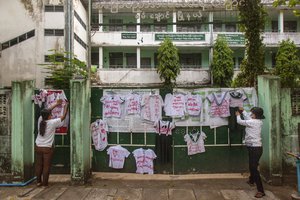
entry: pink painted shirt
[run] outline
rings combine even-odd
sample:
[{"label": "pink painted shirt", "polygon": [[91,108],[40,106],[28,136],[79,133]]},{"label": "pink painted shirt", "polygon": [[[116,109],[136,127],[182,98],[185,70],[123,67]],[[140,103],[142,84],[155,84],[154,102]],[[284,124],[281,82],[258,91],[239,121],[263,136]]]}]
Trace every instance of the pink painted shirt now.
[{"label": "pink painted shirt", "polygon": [[91,124],[90,128],[92,136],[93,143],[96,150],[101,151],[102,151],[107,147],[108,143],[107,136],[108,126],[106,122],[106,121],[99,119],[97,120]]},{"label": "pink painted shirt", "polygon": [[130,152],[126,149],[120,146],[121,145],[115,145],[117,146],[112,146],[107,149],[107,153],[109,156],[109,167],[116,169],[122,169],[124,166],[125,158],[127,158],[130,154]]},{"label": "pink painted shirt", "polygon": [[159,120],[154,123],[154,127],[156,131],[159,135],[163,134],[164,135],[172,135],[172,129],[176,128],[175,127],[175,123],[167,121]]},{"label": "pink painted shirt", "polygon": [[184,137],[185,142],[187,142],[188,155],[192,155],[205,152],[204,139],[206,139],[206,134],[203,132],[198,132],[194,133],[187,133]]},{"label": "pink painted shirt", "polygon": [[154,170],[153,160],[157,157],[153,150],[149,149],[146,150],[142,148],[138,148],[140,149],[137,149],[132,152],[135,158],[136,162],[136,173],[142,174],[146,173],[149,174],[153,174],[154,172],[153,168]]},{"label": "pink painted shirt", "polygon": [[191,116],[199,116],[201,111],[202,103],[202,99],[200,95],[196,95],[188,94],[186,97],[186,107],[187,113]]},{"label": "pink painted shirt", "polygon": [[162,111],[163,101],[161,96],[157,94],[152,94],[154,95],[143,95],[142,101],[141,104],[142,108],[141,111],[141,115],[142,119],[149,121],[154,122],[162,118]]},{"label": "pink painted shirt", "polygon": [[186,111],[185,96],[182,94],[175,94],[173,95],[169,93],[169,94],[166,95],[165,100],[165,106],[164,111],[165,109],[166,116],[177,117],[183,117]]},{"label": "pink painted shirt", "polygon": [[207,98],[211,104],[210,111],[210,116],[215,117],[226,117],[230,116],[230,108],[229,110],[230,102],[230,97],[227,92],[222,92],[220,93],[213,93],[207,96]]},{"label": "pink painted shirt", "polygon": [[121,116],[121,104],[125,101],[118,95],[104,95],[100,100],[103,104],[104,117],[108,117],[106,118],[113,117],[120,118]]},{"label": "pink painted shirt", "polygon": [[127,114],[129,115],[140,114],[141,110],[141,95],[137,94],[128,94],[127,96],[126,94],[125,101],[125,109]]}]

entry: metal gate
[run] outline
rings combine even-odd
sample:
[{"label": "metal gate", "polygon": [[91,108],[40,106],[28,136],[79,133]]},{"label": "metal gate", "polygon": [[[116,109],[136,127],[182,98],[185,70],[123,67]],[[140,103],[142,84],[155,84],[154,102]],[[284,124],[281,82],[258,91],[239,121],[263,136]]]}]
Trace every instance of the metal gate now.
[{"label": "metal gate", "polygon": [[11,90],[1,89],[0,90],[0,175],[10,174],[11,172]]},{"label": "metal gate", "polygon": [[[224,126],[212,129],[206,126],[200,127],[176,127],[173,131],[172,135],[173,139],[172,147],[173,153],[173,162],[162,165],[160,164],[155,164],[155,173],[172,174],[208,173],[239,173],[247,171],[247,152],[241,141],[241,134],[237,133],[229,134],[229,130],[227,126]],[[135,133],[129,132],[127,133],[111,132],[108,135],[109,146],[116,145],[118,144],[124,147],[130,152],[138,148],[149,148],[155,150],[155,141],[156,133],[148,132]],[[136,165],[134,157],[131,155],[126,159],[124,168],[120,170],[116,170],[108,167],[109,161],[106,150],[102,151],[97,151],[92,147],[93,154],[92,157],[92,170],[97,172],[126,172],[135,173]],[[187,154],[187,147],[183,138],[187,131],[193,129],[202,130],[207,136],[205,143],[206,153],[189,156]],[[91,120],[92,122],[99,118],[102,119],[102,104],[99,99],[103,96],[103,88],[92,88],[91,93]],[[164,90],[160,90],[160,93],[164,99],[165,94]]]}]

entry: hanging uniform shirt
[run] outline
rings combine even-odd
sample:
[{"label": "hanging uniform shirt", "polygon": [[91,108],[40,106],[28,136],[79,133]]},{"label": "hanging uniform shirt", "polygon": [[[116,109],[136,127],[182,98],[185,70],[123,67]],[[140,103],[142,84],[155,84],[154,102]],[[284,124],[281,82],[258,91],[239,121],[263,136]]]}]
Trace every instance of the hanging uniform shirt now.
[{"label": "hanging uniform shirt", "polygon": [[183,117],[186,111],[185,102],[185,96],[182,94],[175,94],[173,95],[169,93],[169,94],[166,95],[165,100],[165,105],[164,109],[166,114],[166,116],[177,117]]},{"label": "hanging uniform shirt", "polygon": [[191,116],[199,116],[201,111],[202,104],[202,100],[201,96],[197,94],[197,95],[188,94],[186,97],[186,107],[187,113]]},{"label": "hanging uniform shirt", "polygon": [[126,149],[122,147],[119,145],[115,146],[112,146],[107,149],[107,153],[109,156],[109,167],[116,169],[122,169],[124,166],[125,158],[127,158],[129,156],[130,152]]},{"label": "hanging uniform shirt", "polygon": [[230,97],[227,92],[222,92],[220,93],[213,93],[207,96],[207,99],[210,101],[211,105],[210,112],[210,116],[215,117],[226,117],[230,116],[229,106],[230,104]]},{"label": "hanging uniform shirt", "polygon": [[107,147],[108,143],[107,136],[108,126],[106,122],[106,121],[99,119],[97,120],[91,124],[90,128],[92,136],[93,143],[96,150],[101,151],[102,151]]},{"label": "hanging uniform shirt", "polygon": [[134,156],[136,161],[136,166],[137,168],[136,173],[142,174],[146,173],[151,174],[153,174],[154,165],[153,164],[153,160],[157,157],[153,150],[149,149],[146,150],[142,148],[141,148],[134,150],[133,153]]},{"label": "hanging uniform shirt", "polygon": [[230,93],[229,91],[230,99],[230,107],[244,107],[243,105],[245,100],[247,100],[247,97],[244,92],[240,91],[231,91]]},{"label": "hanging uniform shirt", "polygon": [[141,95],[137,94],[128,94],[127,96],[126,94],[125,101],[125,109],[127,114],[129,115],[140,114],[141,110]]},{"label": "hanging uniform shirt", "polygon": [[164,135],[172,135],[172,129],[176,128],[175,127],[175,123],[167,121],[159,120],[154,123],[154,127],[156,131],[159,135],[163,134]]},{"label": "hanging uniform shirt", "polygon": [[[63,90],[48,90],[47,93],[48,96],[46,98],[45,107],[48,108],[52,107],[57,101],[57,100],[61,99],[62,100],[62,104],[57,106],[56,107],[52,109],[51,114],[52,119],[59,118],[62,116],[63,116],[65,105],[67,103],[67,99]],[[66,135],[68,131],[69,119],[69,110],[68,112],[65,119],[62,123],[62,126],[57,128],[56,129],[55,133],[58,134],[62,135]]]},{"label": "hanging uniform shirt", "polygon": [[104,117],[108,117],[106,118],[113,117],[120,118],[121,116],[121,103],[125,102],[124,101],[119,95],[104,95],[100,100],[103,104],[103,111]]},{"label": "hanging uniform shirt", "polygon": [[141,115],[142,119],[149,121],[154,122],[162,118],[162,111],[163,101],[161,96],[157,94],[152,94],[154,95],[143,95],[142,101],[141,104],[142,108],[141,111]]},{"label": "hanging uniform shirt", "polygon": [[203,132],[198,132],[194,133],[187,133],[184,137],[185,142],[187,142],[188,155],[192,155],[205,152],[204,139],[206,139],[206,134]]}]

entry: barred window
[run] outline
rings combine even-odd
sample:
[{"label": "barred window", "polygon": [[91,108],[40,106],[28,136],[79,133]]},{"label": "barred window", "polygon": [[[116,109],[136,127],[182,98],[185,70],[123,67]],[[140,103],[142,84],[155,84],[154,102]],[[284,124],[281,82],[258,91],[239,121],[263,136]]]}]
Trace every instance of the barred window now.
[{"label": "barred window", "polygon": [[62,6],[49,5],[45,5],[45,12],[64,12],[64,7]]},{"label": "barred window", "polygon": [[291,94],[292,114],[293,115],[300,115],[300,89],[294,89]]}]

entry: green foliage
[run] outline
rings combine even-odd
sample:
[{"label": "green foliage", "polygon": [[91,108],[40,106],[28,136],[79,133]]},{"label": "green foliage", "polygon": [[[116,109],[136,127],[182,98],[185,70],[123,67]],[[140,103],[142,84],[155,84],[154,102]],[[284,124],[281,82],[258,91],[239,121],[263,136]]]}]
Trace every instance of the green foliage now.
[{"label": "green foliage", "polygon": [[75,55],[68,53],[70,52],[65,52],[62,50],[49,50],[53,53],[49,56],[49,64],[41,64],[39,65],[46,66],[47,72],[46,70],[47,75],[45,81],[45,85],[49,85],[53,87],[55,89],[66,89],[70,87],[70,79],[74,79],[74,76],[79,76],[84,78],[88,78],[88,74],[86,64],[83,62],[77,59]]},{"label": "green foliage", "polygon": [[233,52],[229,47],[225,39],[221,38],[217,38],[216,42],[214,46],[213,59],[211,68],[212,68],[213,81],[214,85],[218,86],[219,87],[230,87],[232,80],[232,79],[234,72]]},{"label": "green foliage", "polygon": [[248,1],[242,1],[238,7],[240,12],[240,16],[242,23],[241,25],[243,30],[245,31],[246,47],[246,56],[241,66],[241,73],[237,77],[234,83],[240,86],[252,87],[257,85],[257,76],[263,74],[265,69],[264,60],[264,50],[263,39],[260,34],[263,32],[264,28],[266,13],[262,5],[260,0],[250,0]]},{"label": "green foliage", "polygon": [[164,85],[167,87],[171,88],[175,86],[177,77],[180,73],[180,68],[178,50],[176,47],[169,38],[165,38],[163,42],[161,44],[158,50],[158,63],[157,72],[159,75],[161,80],[164,80]]},{"label": "green foliage", "polygon": [[[295,8],[298,5],[300,5],[300,0],[276,0],[273,2],[273,6],[276,7],[280,6],[281,5],[285,5],[291,8]],[[300,16],[300,10],[298,9],[294,9],[293,11],[296,16]]]},{"label": "green foliage", "polygon": [[296,46],[292,40],[291,42],[288,38],[288,40],[285,40],[281,41],[276,57],[275,75],[279,76],[281,80],[281,83],[282,87],[288,87],[292,88],[297,86],[297,80],[299,80],[300,74],[300,61],[298,55],[298,51]]}]

